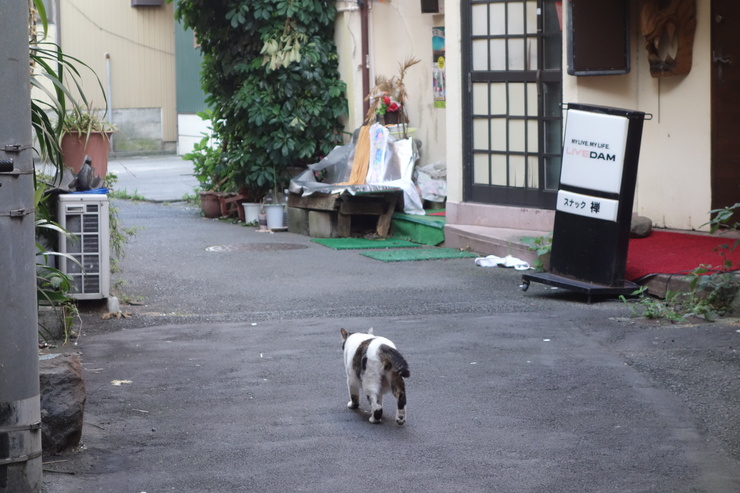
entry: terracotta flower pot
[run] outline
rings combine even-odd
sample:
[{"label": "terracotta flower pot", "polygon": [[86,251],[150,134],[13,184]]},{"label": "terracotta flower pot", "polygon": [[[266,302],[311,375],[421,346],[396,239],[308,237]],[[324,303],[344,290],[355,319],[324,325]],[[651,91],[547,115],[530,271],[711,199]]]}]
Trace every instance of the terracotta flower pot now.
[{"label": "terracotta flower pot", "polygon": [[205,217],[210,218],[216,218],[220,217],[221,213],[221,208],[219,196],[218,192],[200,192],[201,206]]},{"label": "terracotta flower pot", "polygon": [[68,132],[62,137],[61,146],[65,166],[71,168],[74,173],[78,174],[83,164],[85,155],[89,156],[91,160],[91,165],[96,175],[105,180],[107,173],[108,157],[110,149],[110,138],[112,132],[91,132],[88,139],[86,135],[75,132]]}]

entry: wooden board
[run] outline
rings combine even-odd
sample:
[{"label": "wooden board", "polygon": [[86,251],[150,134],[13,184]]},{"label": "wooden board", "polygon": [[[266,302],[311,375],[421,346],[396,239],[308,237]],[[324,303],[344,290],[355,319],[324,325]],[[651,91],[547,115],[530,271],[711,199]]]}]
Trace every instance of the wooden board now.
[{"label": "wooden board", "polygon": [[341,194],[313,194],[305,197],[294,194],[290,194],[288,198],[288,206],[302,209],[337,212],[337,233],[339,237],[351,237],[351,223],[353,215],[378,215],[376,230],[378,235],[384,237],[389,235],[392,218],[402,190],[390,190],[371,194],[353,195],[345,192]]}]

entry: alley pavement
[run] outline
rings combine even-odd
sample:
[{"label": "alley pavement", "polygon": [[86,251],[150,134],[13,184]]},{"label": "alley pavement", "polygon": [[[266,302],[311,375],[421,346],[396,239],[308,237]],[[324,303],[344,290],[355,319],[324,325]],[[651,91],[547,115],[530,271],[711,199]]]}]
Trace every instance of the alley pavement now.
[{"label": "alley pavement", "polygon": [[[130,170],[146,161],[133,178],[119,173],[118,190],[137,191],[149,201],[113,200],[123,227],[136,229],[112,282],[125,316],[104,319],[105,302],[81,302],[80,337],[58,349],[80,355],[88,390],[81,448],[76,451],[44,458],[44,492],[342,492],[361,491],[549,493],[597,492],[736,493],[740,490],[740,323],[733,318],[714,323],[668,324],[634,317],[633,306],[608,298],[589,304],[579,295],[537,284],[521,292],[521,273],[510,269],[477,267],[472,258],[386,263],[368,258],[356,250],[332,250],[291,232],[264,233],[231,221],[204,219],[196,206],[179,200],[193,179],[183,164],[166,157],[120,160]],[[392,418],[395,400],[385,396],[386,420],[371,425],[366,401],[359,410],[349,410],[339,330],[362,331],[369,329],[394,341],[409,363],[407,423],[398,427]]]},{"label": "alley pavement", "polygon": [[137,156],[125,158],[112,157],[108,164],[108,172],[116,176],[115,190],[127,192],[128,196],[134,197],[141,196],[150,201],[161,202],[179,201],[188,195],[194,196],[198,181],[193,174],[193,167],[192,162],[184,160],[181,156],[173,155],[163,155],[159,156]]}]

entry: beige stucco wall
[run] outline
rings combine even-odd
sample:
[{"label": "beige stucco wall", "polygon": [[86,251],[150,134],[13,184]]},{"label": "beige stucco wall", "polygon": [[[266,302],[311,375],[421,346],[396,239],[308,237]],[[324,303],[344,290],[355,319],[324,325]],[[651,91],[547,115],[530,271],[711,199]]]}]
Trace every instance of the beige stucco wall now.
[{"label": "beige stucco wall", "polygon": [[[161,135],[152,137],[168,142],[176,142],[176,108],[173,4],[156,7],[131,7],[130,0],[65,0],[60,3],[60,43],[64,52],[81,60],[91,67],[105,88],[107,84],[106,53],[110,54],[111,78],[111,100],[114,110],[151,109],[161,108]],[[83,89],[95,108],[104,108],[104,98],[93,75],[86,70],[81,70],[83,77]]]},{"label": "beige stucco wall", "polygon": [[698,0],[697,5],[697,29],[694,44],[694,55],[691,73],[686,76],[653,78],[650,74],[639,23],[639,10],[636,4],[632,7],[631,71],[627,75],[582,77],[568,76],[564,65],[563,101],[605,105],[637,110],[652,114],[653,118],[644,124],[634,211],[651,219],[657,226],[680,229],[697,229],[707,221],[711,203],[710,90],[710,0]]},{"label": "beige stucco wall", "polygon": [[347,87],[348,110],[349,114],[346,120],[346,131],[350,132],[362,125],[363,116],[363,98],[361,58],[362,51],[361,40],[361,25],[359,8],[355,2],[345,1],[338,1],[337,6],[338,11],[335,23],[335,40],[339,56],[339,67],[340,75]]},{"label": "beige stucco wall", "polygon": [[697,27],[693,50],[693,63],[691,71],[687,76],[655,79],[650,76],[644,52],[640,52],[638,90],[640,109],[652,113],[655,117],[645,125],[638,180],[636,212],[651,218],[658,226],[682,229],[697,229],[709,220],[708,212],[711,208],[711,40],[710,0],[697,0]]},{"label": "beige stucco wall", "polygon": [[448,164],[447,169],[447,202],[463,202],[463,173],[462,106],[462,68],[460,55],[462,51],[461,42],[461,27],[460,4],[459,0],[445,0],[446,48],[447,54],[447,74],[446,78],[447,90],[447,101],[446,120],[447,138],[446,159]]},{"label": "beige stucco wall", "polygon": [[[445,26],[445,16],[436,14],[421,14],[419,1],[397,0],[387,0],[383,2],[370,2],[370,56],[371,86],[376,75],[392,76],[398,74],[398,65],[408,57],[420,58],[421,62],[408,70],[405,81],[409,98],[407,105],[411,127],[416,128],[416,138],[422,142],[420,165],[446,160],[446,114],[448,109],[434,107],[432,79],[433,64],[432,49],[432,27]],[[363,117],[362,104],[365,96],[362,92],[360,11],[352,7],[357,2],[337,2],[338,12],[335,37],[340,55],[340,72],[347,85],[350,114],[347,124],[347,131],[351,132],[362,124]]]},{"label": "beige stucco wall", "polygon": [[[637,2],[632,2],[632,69],[629,74],[617,76],[576,77],[567,75],[566,59],[564,63],[563,101],[596,104],[644,111],[653,115],[653,119],[645,122],[644,126],[634,212],[651,218],[657,226],[680,229],[697,229],[708,220],[711,190],[710,91],[711,50],[710,45],[710,0],[697,0],[697,29],[694,44],[693,68],[688,76],[655,79],[650,76],[638,20],[639,9]],[[447,73],[447,105],[446,122],[448,177],[448,201],[457,202],[462,201],[462,121],[459,109],[461,105],[461,68],[458,57],[448,56]],[[460,53],[460,0],[445,0],[446,46],[449,54]],[[564,36],[563,53],[567,53],[567,41]]]}]

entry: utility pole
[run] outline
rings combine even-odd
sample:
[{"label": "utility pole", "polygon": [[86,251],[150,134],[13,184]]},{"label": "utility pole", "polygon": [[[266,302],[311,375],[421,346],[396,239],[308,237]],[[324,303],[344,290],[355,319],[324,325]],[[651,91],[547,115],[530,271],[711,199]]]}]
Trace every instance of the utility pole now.
[{"label": "utility pole", "polygon": [[3,12],[0,16],[0,483],[0,493],[40,492],[42,483],[41,433],[35,263],[35,229],[30,84],[28,26],[29,0],[8,0],[3,3]]}]

